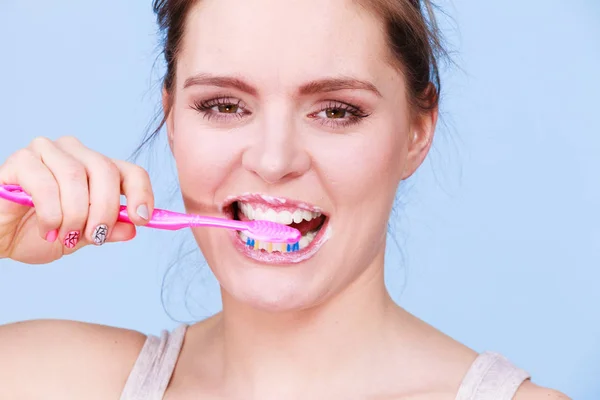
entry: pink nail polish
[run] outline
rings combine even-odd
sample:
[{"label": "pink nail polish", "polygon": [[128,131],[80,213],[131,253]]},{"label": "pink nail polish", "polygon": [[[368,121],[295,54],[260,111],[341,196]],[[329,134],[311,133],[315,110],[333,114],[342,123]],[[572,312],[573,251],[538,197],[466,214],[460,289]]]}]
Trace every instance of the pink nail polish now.
[{"label": "pink nail polish", "polygon": [[72,231],[66,235],[64,242],[65,247],[72,249],[76,246],[79,241],[80,237],[80,232],[78,231]]},{"label": "pink nail polish", "polygon": [[56,230],[49,231],[46,236],[45,239],[47,241],[51,243],[55,242],[58,236],[58,229],[54,229]]}]

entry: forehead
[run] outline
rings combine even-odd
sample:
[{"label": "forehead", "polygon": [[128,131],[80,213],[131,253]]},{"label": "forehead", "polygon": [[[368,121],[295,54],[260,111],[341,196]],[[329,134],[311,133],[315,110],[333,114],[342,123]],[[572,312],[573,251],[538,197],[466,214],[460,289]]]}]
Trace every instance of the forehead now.
[{"label": "forehead", "polygon": [[382,22],[351,0],[249,0],[232,2],[221,0],[201,0],[191,11],[186,21],[186,30],[179,57],[179,73],[217,72],[221,74],[244,75],[259,80],[267,79],[284,82],[317,78],[326,75],[345,75],[375,81],[389,78],[389,73],[393,70],[388,63]]}]

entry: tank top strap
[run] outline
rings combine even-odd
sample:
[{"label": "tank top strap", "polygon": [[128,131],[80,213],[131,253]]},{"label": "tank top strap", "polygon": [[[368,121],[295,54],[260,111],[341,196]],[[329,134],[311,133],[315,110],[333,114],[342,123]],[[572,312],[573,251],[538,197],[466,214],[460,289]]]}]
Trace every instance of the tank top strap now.
[{"label": "tank top strap", "polygon": [[506,358],[499,354],[491,352],[486,352],[479,355],[473,363],[463,379],[457,395],[456,400],[512,400],[522,383],[530,378],[529,374],[523,370],[518,368],[511,363]]},{"label": "tank top strap", "polygon": [[172,375],[183,344],[184,337],[187,330],[187,325],[180,325],[170,333],[166,330],[161,333],[160,337],[149,335],[146,340],[130,374],[121,395],[120,400],[162,400]]}]

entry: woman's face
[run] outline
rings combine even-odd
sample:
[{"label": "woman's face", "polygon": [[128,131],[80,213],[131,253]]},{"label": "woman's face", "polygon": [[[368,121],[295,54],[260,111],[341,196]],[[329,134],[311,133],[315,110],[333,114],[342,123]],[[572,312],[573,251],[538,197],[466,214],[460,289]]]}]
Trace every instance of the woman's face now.
[{"label": "woman's face", "polygon": [[429,123],[416,123],[410,112],[404,79],[390,61],[381,22],[351,0],[258,0],[233,3],[213,0],[202,0],[188,16],[176,74],[176,86],[171,95],[173,106],[167,122],[169,138],[177,165],[182,193],[188,212],[229,218],[274,220],[288,224],[293,222],[304,235],[298,246],[251,242],[235,232],[217,229],[194,229],[195,238],[226,294],[249,305],[273,311],[305,308],[320,303],[362,277],[381,272],[387,223],[398,183],[413,173],[426,154],[436,116],[430,116]]}]

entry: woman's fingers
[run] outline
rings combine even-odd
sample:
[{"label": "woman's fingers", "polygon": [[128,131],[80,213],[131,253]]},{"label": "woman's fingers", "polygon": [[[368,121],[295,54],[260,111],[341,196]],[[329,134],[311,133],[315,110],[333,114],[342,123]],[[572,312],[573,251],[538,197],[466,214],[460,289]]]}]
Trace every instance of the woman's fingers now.
[{"label": "woman's fingers", "polygon": [[129,223],[123,222],[116,222],[107,241],[108,242],[125,242],[133,239],[136,235],[136,226]]},{"label": "woman's fingers", "polygon": [[37,138],[25,149],[14,154],[3,167],[1,178],[5,183],[17,182],[33,197],[41,237],[49,241],[60,240],[70,253],[89,243],[101,245],[106,242],[124,241],[132,239],[136,234],[135,226],[127,223],[118,223],[121,193],[127,198],[127,206],[128,216],[135,225],[145,225],[151,217],[154,207],[154,197],[149,176],[143,168],[125,161],[113,160],[84,146],[80,141],[72,137],[63,137],[54,142],[45,138]]},{"label": "woman's fingers", "polygon": [[44,165],[50,170],[58,184],[59,190],[62,214],[62,223],[58,233],[58,237],[67,249],[74,249],[81,239],[81,235],[87,223],[89,206],[89,195],[88,178],[85,166],[69,153],[62,150],[47,138],[37,138],[28,147],[40,157]]},{"label": "woman's fingers", "polygon": [[104,244],[109,238],[117,220],[120,204],[120,171],[112,161],[103,155],[87,148],[75,138],[66,137],[59,139],[56,143],[59,148],[68,153],[82,164],[87,176],[89,195],[88,212],[84,235],[88,242],[98,246]]},{"label": "woman's fingers", "polygon": [[[136,225],[145,225],[154,211],[154,198],[149,177],[146,171],[140,167],[123,161],[112,160],[86,147],[73,137],[64,137],[56,141],[40,138],[33,140],[29,146],[13,154],[0,168],[0,184],[18,184],[32,197],[35,209],[5,201],[0,202],[0,256],[36,264],[55,260],[66,254],[71,254],[87,244],[101,245],[107,242],[129,241],[136,236]],[[121,194],[126,195],[128,216],[133,223],[118,222]],[[38,239],[38,235],[49,242],[61,241],[51,246]]]},{"label": "woman's fingers", "polygon": [[97,245],[101,245],[108,241],[124,241],[132,239],[136,235],[135,225],[119,223],[117,221],[120,208],[120,195],[123,194],[127,198],[128,214],[132,222],[137,225],[143,225],[147,223],[154,207],[154,198],[150,178],[144,169],[136,165],[120,160],[112,160],[87,148],[77,140],[73,138],[63,138],[56,142],[59,147],[70,154],[84,165],[88,179],[89,193],[90,200],[87,225],[85,235],[90,242]]},{"label": "woman's fingers", "polygon": [[[0,169],[0,183],[7,184],[11,184],[18,183],[25,191],[31,195],[36,208],[37,223],[39,230],[39,235],[44,239],[52,242],[56,240],[63,218],[59,186],[53,174],[42,161],[40,155],[27,148],[18,151],[9,157],[4,165]],[[20,206],[14,205],[15,209]]]},{"label": "woman's fingers", "polygon": [[127,197],[127,209],[129,218],[137,225],[145,225],[149,220],[152,215],[154,208],[154,196],[149,176],[146,170],[134,164],[119,160],[112,160],[120,171],[121,181],[121,192]]}]

